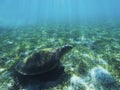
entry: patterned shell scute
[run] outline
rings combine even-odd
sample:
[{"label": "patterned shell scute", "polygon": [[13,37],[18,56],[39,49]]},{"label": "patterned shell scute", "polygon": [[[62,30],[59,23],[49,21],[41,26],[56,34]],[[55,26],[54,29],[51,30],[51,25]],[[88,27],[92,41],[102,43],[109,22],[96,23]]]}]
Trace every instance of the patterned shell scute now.
[{"label": "patterned shell scute", "polygon": [[20,61],[16,66],[17,67],[15,67],[18,72],[24,75],[33,75],[43,73],[51,70],[52,69],[53,69],[58,65],[60,57],[59,58],[59,54],[60,52],[58,50],[49,48],[48,49],[44,49],[39,51],[39,52],[34,53],[27,57],[23,60]]}]

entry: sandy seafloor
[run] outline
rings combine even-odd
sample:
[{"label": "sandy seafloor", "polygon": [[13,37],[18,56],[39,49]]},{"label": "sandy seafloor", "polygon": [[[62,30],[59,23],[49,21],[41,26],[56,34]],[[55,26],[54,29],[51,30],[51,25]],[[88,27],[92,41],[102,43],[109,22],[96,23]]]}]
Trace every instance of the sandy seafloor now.
[{"label": "sandy seafloor", "polygon": [[[120,90],[120,25],[118,24],[108,23],[106,24],[101,24],[83,25],[79,24],[75,25],[69,24],[71,25],[46,25],[22,27],[13,27],[15,28],[7,27],[0,27],[0,90]],[[23,59],[28,56],[30,52],[41,49],[46,48],[55,48],[60,47],[67,44],[73,45],[73,49],[68,53],[61,59],[62,64],[61,68],[58,68],[50,72],[46,75],[24,76],[15,74],[14,66],[15,66],[18,61]]]}]

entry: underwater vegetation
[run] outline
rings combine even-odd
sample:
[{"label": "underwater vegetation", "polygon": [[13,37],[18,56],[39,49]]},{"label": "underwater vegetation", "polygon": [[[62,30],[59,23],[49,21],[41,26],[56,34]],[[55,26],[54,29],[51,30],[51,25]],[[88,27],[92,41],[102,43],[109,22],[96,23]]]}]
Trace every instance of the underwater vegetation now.
[{"label": "underwater vegetation", "polygon": [[[0,90],[119,90],[120,88],[120,32],[120,25],[116,25],[111,23],[108,23],[104,24],[92,24],[88,25],[80,24],[82,25],[77,24],[61,25],[62,24],[50,25],[31,26],[25,27],[0,27],[0,42],[1,40],[0,49]],[[61,65],[53,67],[51,71],[50,68],[45,66],[42,70],[48,70],[48,72],[40,74],[30,75],[26,74],[26,75],[19,73],[20,69],[16,68],[15,68],[17,64],[20,65],[20,68],[23,66],[18,62],[22,61],[27,62],[24,64],[27,68],[27,64],[29,62],[28,66],[34,64],[29,60],[35,60],[40,57],[39,56],[40,54],[43,58],[41,59],[44,60],[44,59],[49,61],[56,60],[55,58],[59,56],[59,54],[63,55],[64,56],[60,58]],[[67,52],[65,56],[64,53],[58,53],[58,51],[53,51],[58,47],[62,47],[63,49],[64,45],[72,45],[73,48],[68,52]],[[38,51],[41,50],[46,50],[44,49],[48,50],[43,53]],[[64,49],[66,52],[67,48],[64,48]],[[52,48],[52,51],[51,49],[47,49],[47,48]],[[52,52],[48,54],[45,54],[49,52]],[[36,70],[35,67],[34,70]],[[49,58],[47,57],[50,56]]]}]

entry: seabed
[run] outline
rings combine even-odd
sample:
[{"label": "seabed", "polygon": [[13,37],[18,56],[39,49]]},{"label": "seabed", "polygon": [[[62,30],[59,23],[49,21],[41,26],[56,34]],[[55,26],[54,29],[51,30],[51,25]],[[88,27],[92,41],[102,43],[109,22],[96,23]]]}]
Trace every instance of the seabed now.
[{"label": "seabed", "polygon": [[[0,27],[0,90],[120,90],[120,25],[112,24],[113,23],[109,23],[105,24],[101,24],[83,25],[78,24],[62,25],[47,25],[20,27],[13,27],[15,28],[9,27]],[[61,59],[62,64],[61,68],[57,68],[53,71],[49,72],[50,73],[46,76],[47,75],[25,76],[19,75],[14,73],[14,67],[19,60],[23,59],[32,52],[39,49],[48,48],[53,48],[65,45],[68,44],[73,45],[73,49],[68,53]]]}]

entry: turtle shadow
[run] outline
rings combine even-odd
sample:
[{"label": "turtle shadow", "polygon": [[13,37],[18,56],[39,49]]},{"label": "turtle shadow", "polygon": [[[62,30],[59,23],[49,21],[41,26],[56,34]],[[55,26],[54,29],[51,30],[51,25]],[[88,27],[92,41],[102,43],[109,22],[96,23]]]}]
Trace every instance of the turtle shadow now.
[{"label": "turtle shadow", "polygon": [[13,87],[14,90],[18,90],[22,88],[22,89],[29,90],[42,90],[47,89],[51,87],[54,87],[58,85],[63,83],[64,82],[68,81],[68,78],[71,76],[69,75],[68,74],[64,72],[64,67],[62,66],[58,66],[60,67],[57,67],[51,71],[47,72],[47,73],[36,75],[22,75],[16,72],[15,72],[13,76],[14,76],[14,79],[15,83]]}]

